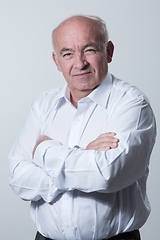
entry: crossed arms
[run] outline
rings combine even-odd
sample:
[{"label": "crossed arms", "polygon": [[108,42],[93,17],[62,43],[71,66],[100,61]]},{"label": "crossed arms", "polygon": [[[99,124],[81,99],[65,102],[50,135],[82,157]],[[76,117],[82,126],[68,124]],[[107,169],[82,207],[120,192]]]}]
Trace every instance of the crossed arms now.
[{"label": "crossed arms", "polygon": [[[118,146],[118,142],[119,140],[115,137],[116,133],[110,132],[108,133],[106,133],[102,134],[96,138],[96,139],[89,143],[87,147],[86,146],[86,150],[105,151],[107,151],[112,148],[116,148]],[[35,146],[33,150],[32,156],[34,159],[34,154],[38,145],[44,141],[51,140],[53,140],[49,137],[44,135],[41,135]]]},{"label": "crossed arms", "polygon": [[86,149],[82,149],[70,148],[46,136],[41,136],[35,146],[36,139],[41,135],[40,126],[38,119],[37,106],[34,104],[32,108],[21,132],[9,156],[10,185],[19,196],[24,199],[36,201],[42,198],[47,202],[53,201],[58,194],[65,191],[77,189],[84,192],[88,192],[99,191],[107,193],[118,191],[132,184],[145,175],[147,171],[150,156],[155,140],[155,126],[154,117],[149,105],[144,101],[130,103],[122,108],[122,112],[118,111],[114,115],[113,119],[108,124],[107,128],[113,132],[102,134],[87,145]]}]

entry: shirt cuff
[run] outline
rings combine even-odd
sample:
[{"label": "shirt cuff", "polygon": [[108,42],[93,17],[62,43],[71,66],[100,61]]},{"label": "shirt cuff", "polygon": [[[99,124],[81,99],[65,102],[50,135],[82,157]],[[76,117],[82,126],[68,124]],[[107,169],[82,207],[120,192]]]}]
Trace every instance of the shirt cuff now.
[{"label": "shirt cuff", "polygon": [[41,142],[37,147],[35,152],[33,162],[38,166],[43,169],[45,169],[45,156],[48,149],[55,146],[61,145],[60,143],[54,140],[48,140]]}]

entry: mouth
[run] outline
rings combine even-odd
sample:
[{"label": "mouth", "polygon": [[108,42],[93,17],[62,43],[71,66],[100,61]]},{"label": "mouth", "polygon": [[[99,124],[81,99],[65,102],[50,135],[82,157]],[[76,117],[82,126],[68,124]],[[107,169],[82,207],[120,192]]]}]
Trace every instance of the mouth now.
[{"label": "mouth", "polygon": [[87,72],[77,73],[72,76],[82,78],[87,76],[92,73],[89,71]]}]

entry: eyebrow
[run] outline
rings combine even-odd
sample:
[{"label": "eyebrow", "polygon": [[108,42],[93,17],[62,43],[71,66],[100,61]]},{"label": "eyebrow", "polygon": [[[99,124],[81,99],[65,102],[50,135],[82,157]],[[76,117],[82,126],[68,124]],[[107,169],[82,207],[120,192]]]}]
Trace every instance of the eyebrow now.
[{"label": "eyebrow", "polygon": [[84,45],[83,49],[87,48],[88,47],[95,47],[99,49],[99,44],[96,42],[91,42],[87,43],[86,45]]},{"label": "eyebrow", "polygon": [[63,55],[64,52],[73,52],[75,51],[71,48],[62,48],[60,51],[60,55]]},{"label": "eyebrow", "polygon": [[[100,47],[99,44],[94,42],[89,42],[83,46],[82,49],[83,50],[88,47],[96,47],[99,51]],[[60,50],[60,55],[63,55],[64,52],[74,52],[76,51],[71,48],[65,48],[65,47]]]}]

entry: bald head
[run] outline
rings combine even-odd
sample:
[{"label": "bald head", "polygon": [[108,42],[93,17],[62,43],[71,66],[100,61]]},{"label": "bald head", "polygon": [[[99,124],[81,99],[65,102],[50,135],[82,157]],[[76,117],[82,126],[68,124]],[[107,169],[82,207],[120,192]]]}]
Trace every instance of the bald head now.
[{"label": "bald head", "polygon": [[75,15],[77,16],[73,16],[65,20],[57,26],[57,28],[53,30],[52,36],[53,46],[54,50],[56,50],[56,45],[61,32],[63,34],[65,29],[70,26],[73,28],[73,35],[74,33],[74,29],[78,29],[80,26],[85,25],[86,27],[86,29],[91,29],[93,34],[95,35],[98,42],[100,42],[99,41],[107,44],[108,40],[108,34],[105,23],[104,22],[101,18],[97,17],[89,16]]},{"label": "bald head", "polygon": [[107,31],[105,25],[101,19],[97,18],[82,16],[74,16],[62,22],[53,32],[53,41],[54,51],[52,54],[53,59],[58,69],[63,75],[68,84],[70,91],[71,97],[71,101],[76,107],[78,101],[89,94],[97,87],[101,84],[107,74],[108,70],[108,65],[112,60],[112,58],[114,47],[110,40],[108,43],[108,36]]}]

